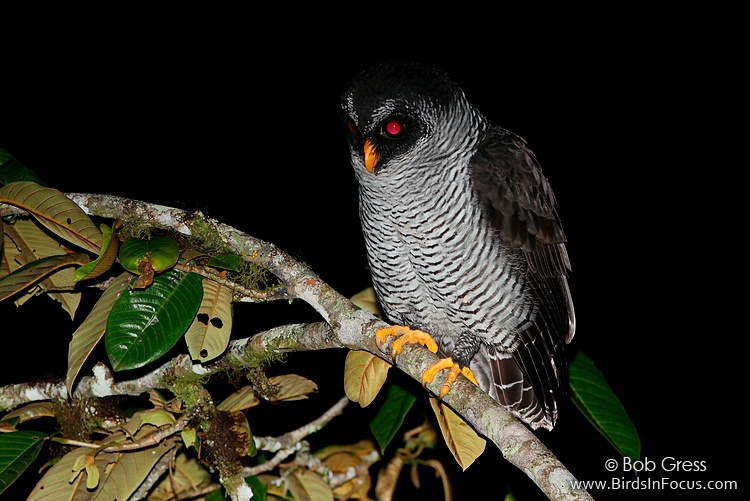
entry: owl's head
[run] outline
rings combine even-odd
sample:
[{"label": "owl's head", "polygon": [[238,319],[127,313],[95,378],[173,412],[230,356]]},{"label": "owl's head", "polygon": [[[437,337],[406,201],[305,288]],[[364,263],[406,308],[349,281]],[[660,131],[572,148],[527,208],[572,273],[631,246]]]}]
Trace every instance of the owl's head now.
[{"label": "owl's head", "polygon": [[341,97],[341,112],[347,127],[347,134],[353,166],[360,171],[364,169],[371,174],[376,175],[389,171],[393,173],[431,165],[449,156],[452,150],[467,146],[463,139],[471,122],[471,113],[465,113],[473,109],[468,103],[461,89],[442,71],[416,63],[382,63],[362,69],[349,84]]}]

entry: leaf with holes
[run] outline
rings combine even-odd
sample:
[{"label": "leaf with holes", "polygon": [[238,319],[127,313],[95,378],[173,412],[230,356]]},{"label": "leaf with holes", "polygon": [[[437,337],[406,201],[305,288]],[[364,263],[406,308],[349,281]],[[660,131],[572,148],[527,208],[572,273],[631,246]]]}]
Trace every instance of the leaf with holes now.
[{"label": "leaf with holes", "polygon": [[202,300],[203,290],[200,276],[173,269],[155,277],[152,286],[142,290],[126,290],[115,303],[108,317],[105,336],[105,347],[113,369],[117,371],[141,367],[157,359],[170,350],[185,332],[195,316]]},{"label": "leaf with holes", "polygon": [[211,360],[222,354],[228,345],[232,328],[232,290],[210,279],[204,278],[202,282],[204,291],[203,299],[196,316],[185,335],[185,339],[190,354],[193,360],[197,360],[203,363]]}]

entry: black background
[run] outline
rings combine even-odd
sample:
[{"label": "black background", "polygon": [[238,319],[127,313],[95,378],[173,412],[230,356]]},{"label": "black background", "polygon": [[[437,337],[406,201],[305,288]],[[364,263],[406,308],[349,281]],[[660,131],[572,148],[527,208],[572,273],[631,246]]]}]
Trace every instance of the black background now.
[{"label": "black background", "polygon": [[[588,354],[607,377],[639,430],[643,455],[658,466],[638,478],[699,481],[736,480],[744,488],[736,457],[746,448],[739,362],[746,325],[739,324],[737,292],[724,280],[742,267],[732,255],[742,231],[730,222],[737,199],[730,194],[744,166],[722,156],[732,145],[734,63],[728,52],[733,41],[691,29],[665,33],[662,25],[572,29],[535,42],[538,32],[488,34],[485,38],[445,36],[446,25],[427,36],[407,38],[408,29],[372,33],[363,25],[260,34],[251,28],[213,26],[209,34],[196,24],[180,27],[143,22],[113,32],[103,23],[87,32],[66,33],[30,51],[25,37],[9,43],[2,85],[0,145],[60,191],[108,193],[186,209],[199,209],[214,218],[273,243],[307,262],[324,280],[349,297],[370,284],[357,215],[356,186],[337,113],[338,93],[360,65],[391,57],[419,59],[448,71],[476,106],[497,123],[525,137],[537,154],[557,196],[573,267],[571,282],[579,325],[573,345]],[[73,322],[50,300],[41,296],[20,309],[2,302],[3,382],[20,382],[39,375],[63,376],[69,335],[82,317]],[[619,456],[570,406],[566,405],[554,433],[538,433],[579,480],[634,479],[632,473],[605,471],[604,460]],[[497,485],[512,485],[522,500],[542,497],[491,448],[463,474],[444,451],[434,451],[451,473],[455,500],[498,493]],[[289,406],[282,432],[325,409],[343,395],[343,351],[293,356],[281,371],[308,373],[322,388],[310,401]],[[243,337],[275,323],[319,319],[305,304],[237,306],[235,337]],[[351,405],[334,430],[354,440],[365,436],[367,412]],[[596,499],[655,498],[671,494],[698,499],[706,491],[591,491]],[[661,460],[705,461],[706,471],[677,474],[660,469]],[[404,480],[401,500],[414,494]],[[724,491],[717,498],[727,499],[739,493]],[[272,427],[253,431],[271,435]]]}]

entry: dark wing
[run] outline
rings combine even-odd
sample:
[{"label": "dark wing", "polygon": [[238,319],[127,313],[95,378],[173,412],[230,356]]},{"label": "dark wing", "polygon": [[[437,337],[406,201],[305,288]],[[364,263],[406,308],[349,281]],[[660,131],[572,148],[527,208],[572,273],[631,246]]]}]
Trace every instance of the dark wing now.
[{"label": "dark wing", "polygon": [[[483,206],[500,238],[525,259],[527,266],[527,285],[537,307],[532,326],[519,333],[522,342],[512,356],[516,369],[506,355],[492,350],[479,350],[477,363],[482,360],[491,365],[498,400],[515,410],[534,427],[552,428],[556,417],[556,396],[564,393],[567,377],[567,367],[564,345],[572,339],[575,329],[575,319],[572,301],[566,278],[570,265],[565,246],[566,239],[558,216],[555,197],[534,155],[523,139],[501,128],[493,128],[480,143],[478,150],[471,162],[473,182]],[[519,369],[524,381],[519,380]]]}]

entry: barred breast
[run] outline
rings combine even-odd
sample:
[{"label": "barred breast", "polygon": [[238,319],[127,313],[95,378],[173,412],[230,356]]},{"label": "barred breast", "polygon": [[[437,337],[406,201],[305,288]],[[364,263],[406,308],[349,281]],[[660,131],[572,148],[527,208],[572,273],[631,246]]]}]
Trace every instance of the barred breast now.
[{"label": "barred breast", "polygon": [[360,183],[360,215],[375,289],[385,313],[392,321],[430,332],[446,354],[451,355],[453,345],[462,333],[471,333],[487,343],[506,351],[512,351],[519,341],[517,334],[533,319],[533,305],[524,284],[523,261],[507,250],[493,234],[491,224],[484,217],[468,172],[444,171],[444,178],[424,176],[390,178],[387,184],[374,182]]}]

